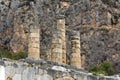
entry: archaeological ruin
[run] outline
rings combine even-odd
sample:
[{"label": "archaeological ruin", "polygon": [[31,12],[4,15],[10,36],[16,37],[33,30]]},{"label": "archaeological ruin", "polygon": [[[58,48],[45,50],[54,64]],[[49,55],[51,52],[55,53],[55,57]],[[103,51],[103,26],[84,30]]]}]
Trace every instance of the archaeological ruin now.
[{"label": "archaeological ruin", "polygon": [[[0,59],[0,80],[120,80],[119,76],[116,74],[120,74],[120,0],[0,0],[0,54],[2,48],[16,55],[18,53],[24,52],[28,54],[28,58],[23,58],[19,60],[15,61],[4,58]],[[99,75],[98,76],[93,73],[86,71],[95,66],[102,64],[104,61],[108,61],[113,64],[113,67],[115,70],[115,75],[109,76]]]},{"label": "archaeological ruin", "polygon": [[[58,5],[56,6],[59,8],[57,12],[56,23],[55,27],[53,28],[51,36],[52,36],[50,49],[51,50],[47,51],[49,49],[41,50],[43,51],[41,54],[40,46],[40,42],[41,34],[40,36],[41,31],[40,27],[30,27],[29,40],[28,51],[29,55],[28,56],[29,58],[40,59],[40,58],[43,59],[59,63],[68,64],[72,65],[73,66],[80,67],[82,66],[81,59],[81,52],[80,47],[81,49],[80,40],[80,32],[76,30],[67,30],[66,29],[65,12],[63,12],[67,10],[62,10],[62,8],[68,9],[70,5],[69,3],[65,1],[60,1],[62,2]],[[70,55],[69,59],[68,61],[67,54],[67,48],[65,47],[70,46],[71,46]],[[67,45],[66,41],[66,36],[69,36],[70,37],[70,41],[71,45]],[[66,35],[66,32],[69,31],[71,34]],[[44,53],[45,55],[46,53],[46,59],[45,57]]]},{"label": "archaeological ruin", "polygon": [[[67,58],[68,59],[66,55],[67,55],[66,52],[66,35],[65,20],[64,18],[59,18],[61,19],[57,19],[57,26],[56,26],[54,30],[53,28],[52,35],[51,48],[51,52],[47,54],[50,54],[48,59],[46,59],[54,62],[68,64],[67,62]],[[72,34],[68,35],[70,36],[71,46],[71,51],[70,58],[69,62],[70,60],[70,65],[78,67],[81,67],[81,52],[80,47],[81,49],[80,42],[80,32],[78,31],[72,30],[68,31]],[[30,58],[39,59],[41,58],[40,53],[40,28],[38,27],[30,27],[29,41],[28,50],[29,55],[27,56]]]}]

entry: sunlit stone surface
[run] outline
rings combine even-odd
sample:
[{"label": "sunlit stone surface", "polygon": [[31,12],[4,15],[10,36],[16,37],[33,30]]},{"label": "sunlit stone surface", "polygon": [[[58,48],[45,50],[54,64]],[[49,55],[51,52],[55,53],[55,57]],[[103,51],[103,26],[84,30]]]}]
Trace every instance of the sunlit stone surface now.
[{"label": "sunlit stone surface", "polygon": [[[110,76],[96,76],[91,73],[88,72],[81,68],[79,68],[63,64],[47,61],[41,60],[39,60],[27,59],[25,60],[15,61],[9,62],[11,61],[3,61],[3,63],[5,64],[0,64],[0,80],[120,80],[120,79],[118,75]],[[0,62],[1,63],[1,60]]]},{"label": "sunlit stone surface", "polygon": [[0,80],[5,80],[5,67],[0,65]]}]

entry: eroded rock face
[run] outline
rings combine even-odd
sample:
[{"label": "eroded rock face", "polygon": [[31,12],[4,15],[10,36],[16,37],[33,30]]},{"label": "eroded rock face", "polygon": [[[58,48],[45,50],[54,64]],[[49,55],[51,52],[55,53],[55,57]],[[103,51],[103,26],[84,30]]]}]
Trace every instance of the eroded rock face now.
[{"label": "eroded rock face", "polygon": [[104,29],[86,28],[88,29],[83,28],[80,30],[81,34],[81,42],[82,54],[85,54],[86,56],[86,65],[93,66],[95,64],[99,64],[106,60],[107,60],[113,63],[114,66],[117,72],[119,65],[120,67],[120,65],[116,63],[119,63],[119,59],[120,55],[119,56],[120,48],[119,50],[120,43],[119,45],[120,41],[119,42],[120,38],[120,30],[118,29]]},{"label": "eroded rock face", "polygon": [[[66,27],[66,30],[70,29],[79,30],[81,34],[81,53],[86,55],[86,61],[85,66],[91,66],[97,64],[99,64],[105,60],[109,60],[109,61],[113,62],[114,65],[117,71],[119,71],[120,65],[119,66],[120,60],[119,62],[120,44],[120,15],[120,9],[119,11],[120,5],[120,0],[70,0],[67,2],[56,0],[0,0],[0,48],[4,48],[9,50],[13,52],[26,51],[28,50],[28,41],[29,27],[32,25],[36,25],[41,28],[41,57],[45,59],[46,57],[46,59],[50,56],[46,56],[51,52],[52,32],[55,27],[56,27],[57,23],[56,18],[61,18],[65,17],[66,21],[65,23]],[[67,45],[67,58],[69,58],[70,51],[71,47]],[[66,43],[70,45],[69,37],[70,36],[66,36]],[[67,35],[70,32],[66,32]]]}]

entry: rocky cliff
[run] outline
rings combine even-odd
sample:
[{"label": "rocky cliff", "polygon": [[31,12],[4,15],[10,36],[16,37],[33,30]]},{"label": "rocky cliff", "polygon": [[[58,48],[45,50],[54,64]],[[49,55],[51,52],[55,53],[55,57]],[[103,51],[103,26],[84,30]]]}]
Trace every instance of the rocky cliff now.
[{"label": "rocky cliff", "polygon": [[[65,15],[66,23],[66,29],[69,30],[76,30],[80,31],[81,35],[81,48],[83,59],[85,60],[84,67],[90,67],[93,65],[99,64],[103,62],[105,60],[111,61],[114,65],[115,68],[117,72],[120,72],[120,59],[119,61],[120,55],[120,5],[120,0],[0,0],[0,48],[8,49],[9,50],[13,52],[26,51],[28,50],[28,38],[30,25],[31,26],[35,25],[41,28],[41,54],[44,58],[47,54],[45,53],[50,50],[51,42],[51,38],[52,30],[55,28],[56,24],[56,18],[64,17],[61,15]],[[67,56],[69,59],[70,48],[68,45],[67,49]],[[70,44],[69,40],[69,36],[66,38],[68,39],[67,44],[69,45]],[[60,6],[60,4],[62,4],[65,6]],[[65,33],[69,35],[69,32]]]}]

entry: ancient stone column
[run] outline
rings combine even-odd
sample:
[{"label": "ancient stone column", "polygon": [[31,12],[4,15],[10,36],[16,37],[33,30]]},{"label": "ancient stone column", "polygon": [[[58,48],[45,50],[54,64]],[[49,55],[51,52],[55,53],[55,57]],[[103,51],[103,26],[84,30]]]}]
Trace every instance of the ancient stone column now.
[{"label": "ancient stone column", "polygon": [[[65,14],[67,10],[66,8],[68,7],[66,5],[64,5],[65,3],[61,2],[61,4],[59,6],[57,10],[57,13],[56,14],[57,16],[56,16],[56,19],[57,19],[57,26],[56,26],[56,30],[57,32],[56,33],[57,33],[57,35],[59,38],[56,37],[53,37],[53,38],[56,38],[57,40],[60,41],[61,43],[56,43],[58,47],[59,46],[59,51],[57,51],[59,53],[60,59],[59,62],[61,62],[61,63],[66,63],[66,37],[65,37],[65,33],[66,31],[65,31]],[[55,52],[53,50],[51,52]],[[53,36],[55,35],[53,34]],[[54,39],[52,41],[54,41]],[[53,53],[51,53],[52,55]],[[53,45],[53,42],[52,45]],[[57,49],[54,49],[57,50]],[[60,54],[60,53],[62,53]],[[67,4],[67,3],[66,3]],[[66,7],[66,8],[65,8]],[[60,52],[59,52],[60,51]],[[61,52],[62,51],[62,52]],[[52,56],[53,57],[53,56]]]},{"label": "ancient stone column", "polygon": [[30,29],[29,37],[28,50],[28,54],[29,52],[28,57],[30,58],[39,59],[40,57],[40,31],[39,27],[35,27],[31,26]]},{"label": "ancient stone column", "polygon": [[108,22],[107,20],[108,26],[111,26],[111,22],[112,16],[108,11],[107,13],[107,18]]},{"label": "ancient stone column", "polygon": [[62,19],[58,19],[57,22],[57,29],[60,30],[61,33],[59,34],[61,38],[62,44],[62,63],[65,63],[66,65],[66,36],[65,32],[66,34],[65,23],[65,19],[63,17]]},{"label": "ancient stone column", "polygon": [[81,67],[84,68],[85,68],[86,56],[87,55],[83,54],[81,56]]},{"label": "ancient stone column", "polygon": [[61,35],[61,31],[57,29],[55,29],[54,31],[53,29],[52,36],[51,49],[51,60],[54,62],[62,63],[62,42]]},{"label": "ancient stone column", "polygon": [[81,67],[81,57],[80,44],[80,35],[79,31],[71,31],[71,37],[70,35],[71,39],[71,52],[70,59],[70,63],[72,66]]}]

